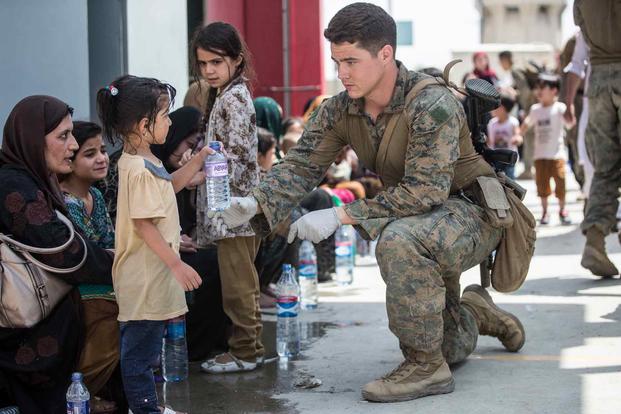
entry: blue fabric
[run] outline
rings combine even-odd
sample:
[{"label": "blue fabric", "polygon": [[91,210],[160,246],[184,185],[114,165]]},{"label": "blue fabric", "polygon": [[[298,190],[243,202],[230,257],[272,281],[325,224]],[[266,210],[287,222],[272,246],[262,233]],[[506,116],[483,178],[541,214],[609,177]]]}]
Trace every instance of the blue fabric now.
[{"label": "blue fabric", "polygon": [[144,159],[145,168],[151,172],[153,174],[158,177],[168,181],[172,181],[172,175],[168,172],[164,166],[158,166],[146,159]]},{"label": "blue fabric", "polygon": [[120,322],[121,340],[121,353],[120,360],[122,377],[125,391],[130,409],[135,414],[160,414],[152,368],[157,366],[162,348],[162,342],[166,321],[139,320],[141,321]]}]

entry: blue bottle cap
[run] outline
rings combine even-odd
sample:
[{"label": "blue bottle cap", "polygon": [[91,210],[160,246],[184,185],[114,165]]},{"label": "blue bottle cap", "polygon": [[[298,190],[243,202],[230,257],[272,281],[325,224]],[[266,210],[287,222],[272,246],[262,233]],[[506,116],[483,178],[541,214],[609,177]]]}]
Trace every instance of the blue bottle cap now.
[{"label": "blue bottle cap", "polygon": [[221,142],[217,141],[212,141],[208,143],[209,148],[213,149],[215,151],[221,151]]},{"label": "blue bottle cap", "polygon": [[292,265],[290,264],[283,264],[283,271],[291,271],[292,269]]},{"label": "blue bottle cap", "polygon": [[82,373],[78,372],[74,372],[71,377],[72,382],[75,382],[82,381],[83,377]]}]

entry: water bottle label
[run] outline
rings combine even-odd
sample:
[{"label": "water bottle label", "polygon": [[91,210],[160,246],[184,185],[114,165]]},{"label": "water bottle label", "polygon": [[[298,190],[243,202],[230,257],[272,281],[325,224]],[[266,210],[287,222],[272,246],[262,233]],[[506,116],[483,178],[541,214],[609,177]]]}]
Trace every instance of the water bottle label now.
[{"label": "water bottle label", "polygon": [[205,173],[208,178],[213,178],[224,177],[228,175],[228,166],[226,162],[220,162],[216,163],[205,163]]},{"label": "water bottle label", "polygon": [[317,274],[316,266],[315,262],[310,264],[300,264],[299,271],[299,276],[301,277],[310,278],[314,278]]},{"label": "water bottle label", "polygon": [[185,327],[183,322],[173,322],[167,324],[166,337],[169,339],[181,339],[185,337]]},{"label": "water bottle label", "polygon": [[284,297],[279,297],[277,300],[277,313],[279,317],[296,317],[298,313],[297,308],[298,302],[299,300],[297,296],[286,296]]},{"label": "water bottle label", "polygon": [[87,399],[86,401],[76,402],[67,402],[67,414],[87,414],[90,412],[89,409],[89,402]]},{"label": "water bottle label", "polygon": [[335,252],[337,256],[347,256],[351,255],[352,251],[352,247],[351,243],[344,243],[340,244],[337,244],[336,247]]}]

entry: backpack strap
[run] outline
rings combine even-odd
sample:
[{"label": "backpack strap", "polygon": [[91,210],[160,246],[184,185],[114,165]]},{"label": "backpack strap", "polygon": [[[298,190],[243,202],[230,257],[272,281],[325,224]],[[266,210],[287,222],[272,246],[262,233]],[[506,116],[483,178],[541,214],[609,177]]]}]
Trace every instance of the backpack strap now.
[{"label": "backpack strap", "polygon": [[409,105],[422,90],[428,86],[433,85],[445,85],[444,79],[437,77],[420,80],[415,84],[406,96],[403,113],[394,114],[389,121],[381,141],[376,159],[376,167],[378,173],[380,176],[387,156],[388,148],[398,121],[403,116],[405,116],[406,109]]}]

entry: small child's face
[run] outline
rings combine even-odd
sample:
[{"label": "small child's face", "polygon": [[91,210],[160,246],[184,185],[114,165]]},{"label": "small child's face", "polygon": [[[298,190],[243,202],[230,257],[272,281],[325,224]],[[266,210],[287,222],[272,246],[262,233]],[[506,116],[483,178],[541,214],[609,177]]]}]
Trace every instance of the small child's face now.
[{"label": "small child's face", "polygon": [[512,63],[510,59],[506,58],[500,58],[499,61],[500,64],[503,69],[503,70],[507,71],[511,69],[512,65]]},{"label": "small child's face", "polygon": [[554,88],[544,84],[540,84],[535,90],[536,96],[539,102],[544,105],[548,105],[554,102],[556,98],[558,92],[557,88]]},{"label": "small child's face", "polygon": [[501,105],[493,111],[492,115],[498,118],[499,120],[504,121],[508,116],[508,114],[504,106]]},{"label": "small child's face", "polygon": [[242,61],[241,55],[237,60],[223,54],[217,54],[203,49],[199,47],[195,51],[201,77],[206,80],[210,87],[215,88],[220,88],[227,85],[232,79]]}]

